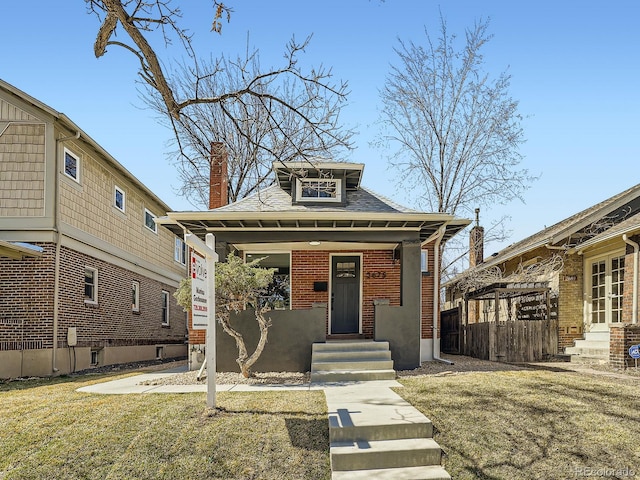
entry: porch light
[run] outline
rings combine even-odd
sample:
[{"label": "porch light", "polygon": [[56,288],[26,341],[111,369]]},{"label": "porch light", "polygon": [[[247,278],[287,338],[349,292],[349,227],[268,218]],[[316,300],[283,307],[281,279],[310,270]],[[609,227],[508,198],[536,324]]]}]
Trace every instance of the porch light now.
[{"label": "porch light", "polygon": [[311,241],[310,240],[309,245],[314,246],[318,246],[322,243],[319,241]]}]

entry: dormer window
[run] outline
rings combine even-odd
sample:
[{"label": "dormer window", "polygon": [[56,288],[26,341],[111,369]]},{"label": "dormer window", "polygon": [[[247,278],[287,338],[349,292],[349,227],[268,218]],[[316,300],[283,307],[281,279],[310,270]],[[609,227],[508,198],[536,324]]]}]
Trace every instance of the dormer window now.
[{"label": "dormer window", "polygon": [[342,203],[342,190],[341,179],[297,179],[296,198],[296,202],[319,202]]}]

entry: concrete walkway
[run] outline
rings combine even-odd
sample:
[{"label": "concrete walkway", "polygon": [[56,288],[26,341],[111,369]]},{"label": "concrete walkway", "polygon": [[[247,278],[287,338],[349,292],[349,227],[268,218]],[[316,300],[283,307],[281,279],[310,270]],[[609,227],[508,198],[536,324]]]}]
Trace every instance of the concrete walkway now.
[{"label": "concrete walkway", "polygon": [[[153,381],[161,378],[165,378],[178,373],[187,372],[187,366],[182,366],[171,369],[140,374],[120,379],[103,382],[77,389],[77,392],[101,394],[136,394],[159,393],[198,393],[207,391],[207,384],[191,385],[152,385]],[[272,391],[296,390],[300,391],[321,390],[332,388],[365,384],[370,387],[382,388],[389,387],[401,387],[401,384],[394,380],[384,381],[352,382],[340,382],[310,383],[293,385],[285,384],[216,384],[216,392]]]}]

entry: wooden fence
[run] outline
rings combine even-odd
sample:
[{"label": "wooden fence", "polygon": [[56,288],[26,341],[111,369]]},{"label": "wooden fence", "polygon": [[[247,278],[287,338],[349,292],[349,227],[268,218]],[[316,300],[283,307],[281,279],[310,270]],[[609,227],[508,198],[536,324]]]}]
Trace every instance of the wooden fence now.
[{"label": "wooden fence", "polygon": [[495,322],[485,322],[462,326],[464,337],[462,342],[464,354],[473,357],[487,360],[514,363],[540,361],[547,360],[558,353],[558,322],[556,318],[549,320],[515,320]]}]

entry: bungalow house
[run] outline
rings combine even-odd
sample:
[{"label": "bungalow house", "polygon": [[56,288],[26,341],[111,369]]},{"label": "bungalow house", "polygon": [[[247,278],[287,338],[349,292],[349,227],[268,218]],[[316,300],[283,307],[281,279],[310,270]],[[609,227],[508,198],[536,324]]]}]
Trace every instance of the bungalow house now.
[{"label": "bungalow house", "polygon": [[[470,222],[447,214],[419,212],[402,206],[361,186],[364,164],[319,161],[309,162],[273,162],[276,181],[273,185],[234,203],[226,204],[226,155],[223,151],[212,159],[212,202],[208,211],[170,212],[158,222],[178,234],[190,232],[202,238],[208,233],[214,233],[219,257],[224,260],[231,251],[248,260],[265,257],[263,265],[276,268],[281,280],[288,283],[288,294],[280,309],[269,312],[272,325],[264,352],[255,367],[257,371],[309,371],[312,344],[329,340],[351,339],[388,341],[395,367],[399,369],[413,368],[439,355],[439,335],[438,331],[439,247]],[[235,346],[217,326],[218,370],[237,369]],[[205,335],[190,330],[190,356],[202,351]]]},{"label": "bungalow house", "polygon": [[[621,368],[630,363],[629,347],[640,342],[640,331],[638,327],[638,243],[640,239],[640,185],[636,185],[504,249],[484,259],[482,241],[482,227],[475,225],[470,234],[470,268],[445,284],[446,296],[445,310],[459,313],[461,351],[468,354],[479,348],[472,339],[474,326],[485,322],[508,326],[513,333],[519,322],[532,335],[539,320],[551,320],[539,337],[504,339],[507,344],[521,352],[503,352],[507,357],[516,356],[529,348],[532,352],[538,348],[531,343],[552,342],[526,360],[537,360],[559,354],[570,356],[572,361],[608,361]],[[481,352],[495,360],[501,359],[494,341],[492,346],[486,338]]]},{"label": "bungalow house", "polygon": [[186,355],[186,317],[172,295],[186,272],[185,249],[181,238],[154,223],[154,218],[170,208],[67,117],[5,82],[0,80],[0,378],[56,375],[104,365]]}]

